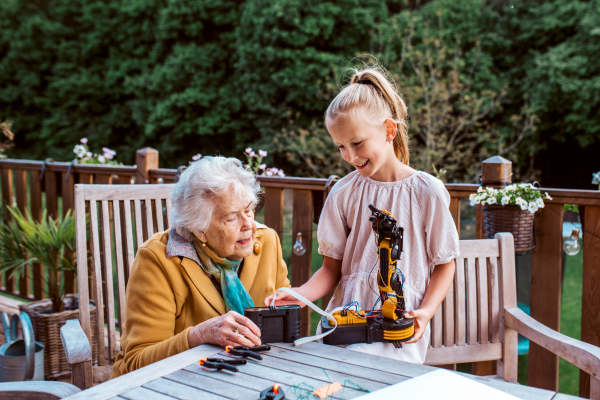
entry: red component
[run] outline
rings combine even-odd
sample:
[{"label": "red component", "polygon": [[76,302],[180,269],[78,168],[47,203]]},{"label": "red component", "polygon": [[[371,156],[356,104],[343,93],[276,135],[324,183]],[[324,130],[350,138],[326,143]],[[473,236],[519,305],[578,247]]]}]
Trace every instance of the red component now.
[{"label": "red component", "polygon": [[279,384],[275,384],[273,387],[273,392],[274,394],[278,394]]}]

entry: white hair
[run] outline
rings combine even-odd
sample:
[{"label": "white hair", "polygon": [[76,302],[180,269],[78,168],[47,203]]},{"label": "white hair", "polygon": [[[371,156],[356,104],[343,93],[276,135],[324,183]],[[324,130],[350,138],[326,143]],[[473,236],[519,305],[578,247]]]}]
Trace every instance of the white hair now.
[{"label": "white hair", "polygon": [[197,161],[183,171],[171,194],[172,210],[172,226],[180,236],[190,241],[194,238],[194,234],[198,234],[205,231],[209,226],[215,206],[215,199],[232,188],[236,197],[247,196],[254,206],[257,204],[260,185],[255,178],[253,173],[245,169],[241,161],[235,158],[227,158],[219,156],[213,157],[207,156]]}]

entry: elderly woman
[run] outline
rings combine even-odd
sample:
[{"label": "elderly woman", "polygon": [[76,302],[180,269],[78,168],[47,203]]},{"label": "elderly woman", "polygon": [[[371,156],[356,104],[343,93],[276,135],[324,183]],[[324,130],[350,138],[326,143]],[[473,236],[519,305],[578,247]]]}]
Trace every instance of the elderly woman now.
[{"label": "elderly woman", "polygon": [[172,207],[172,230],[155,234],[138,249],[127,287],[126,313],[127,317],[121,340],[122,351],[118,354],[111,379],[202,344],[255,346],[261,344],[259,327],[243,315],[244,308],[263,305],[264,299],[283,286],[289,287],[287,269],[276,232],[254,221],[254,210],[260,188],[252,173],[247,171],[238,159],[219,157],[204,157],[183,172],[171,195]]}]

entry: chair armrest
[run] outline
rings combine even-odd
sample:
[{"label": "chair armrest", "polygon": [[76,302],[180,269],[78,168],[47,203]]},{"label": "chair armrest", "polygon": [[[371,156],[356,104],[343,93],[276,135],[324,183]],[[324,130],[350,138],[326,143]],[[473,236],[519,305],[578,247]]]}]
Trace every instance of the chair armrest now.
[{"label": "chair armrest", "polygon": [[60,331],[62,343],[66,353],[67,363],[71,365],[92,360],[92,353],[89,341],[82,328],[78,319],[68,320],[65,325],[61,327]]},{"label": "chair armrest", "polygon": [[30,381],[28,382],[12,382],[0,383],[0,400],[19,400],[23,399],[36,400],[42,399],[47,400],[62,399],[81,392],[81,390],[75,386],[65,382],[43,381]]},{"label": "chair armrest", "polygon": [[592,345],[569,337],[551,329],[537,321],[515,306],[510,308],[505,308],[503,312],[505,326],[514,330],[541,346],[579,368],[597,379],[600,379],[600,348]]}]

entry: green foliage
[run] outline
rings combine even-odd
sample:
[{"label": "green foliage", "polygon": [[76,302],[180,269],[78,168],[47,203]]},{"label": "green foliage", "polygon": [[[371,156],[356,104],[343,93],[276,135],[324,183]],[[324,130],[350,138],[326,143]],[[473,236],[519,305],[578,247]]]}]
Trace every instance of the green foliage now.
[{"label": "green foliage", "polygon": [[506,0],[360,1],[278,0],[201,0],[190,2],[147,0],[118,1],[65,0],[3,0],[0,9],[0,118],[11,118],[19,131],[12,155],[41,159],[70,160],[70,146],[83,136],[117,151],[121,162],[133,165],[135,150],[148,145],[161,151],[161,167],[184,165],[196,153],[242,156],[246,146],[269,150],[267,163],[281,166],[290,174],[321,176],[349,171],[333,148],[323,123],[323,111],[347,80],[346,67],[362,64],[361,54],[374,54],[394,77],[409,107],[411,146],[415,167],[432,172],[432,165],[448,170],[447,180],[472,181],[475,177],[474,166],[490,154],[503,154],[514,162],[516,180],[532,180],[540,173],[534,169],[534,156],[548,140],[576,140],[584,147],[598,142],[600,94],[600,1],[554,0],[543,2],[510,2]]},{"label": "green foliage", "polygon": [[64,290],[64,276],[61,272],[70,271],[76,271],[76,261],[75,257],[76,243],[75,219],[69,210],[66,215],[55,220],[51,218],[46,218],[46,209],[43,213],[41,222],[35,222],[28,208],[25,218],[17,207],[7,206],[13,220],[5,222],[0,233],[0,258],[2,265],[0,272],[10,272],[10,276],[17,279],[26,274],[25,267],[31,266],[35,263],[41,263],[48,273],[48,282],[49,292],[53,305],[53,313],[62,311],[62,298]]}]

